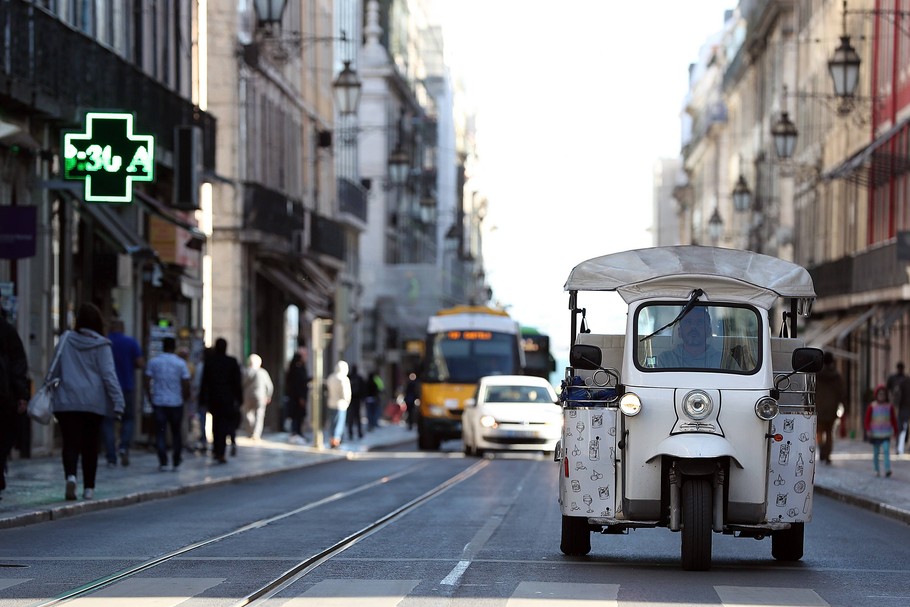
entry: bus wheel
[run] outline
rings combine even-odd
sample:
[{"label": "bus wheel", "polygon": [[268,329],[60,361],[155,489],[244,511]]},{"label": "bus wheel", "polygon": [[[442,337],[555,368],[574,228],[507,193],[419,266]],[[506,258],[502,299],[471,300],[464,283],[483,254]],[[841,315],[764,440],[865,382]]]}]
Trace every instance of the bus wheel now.
[{"label": "bus wheel", "polygon": [[434,451],[439,450],[440,444],[439,438],[432,434],[426,431],[422,431],[418,430],[418,446],[420,450],[429,451]]},{"label": "bus wheel", "polygon": [[682,487],[682,518],[681,541],[681,557],[683,569],[701,571],[709,570],[711,565],[712,551],[712,488],[709,480],[704,478],[689,478],[684,481]]},{"label": "bus wheel", "polygon": [[772,545],[772,555],[776,560],[783,561],[797,561],[802,558],[804,550],[804,523],[792,523],[789,529],[777,531],[773,532],[771,539]]},{"label": "bus wheel", "polygon": [[562,519],[561,540],[560,549],[566,556],[585,556],[591,551],[591,544],[590,540],[591,532],[586,518],[580,517],[572,517],[563,515]]}]

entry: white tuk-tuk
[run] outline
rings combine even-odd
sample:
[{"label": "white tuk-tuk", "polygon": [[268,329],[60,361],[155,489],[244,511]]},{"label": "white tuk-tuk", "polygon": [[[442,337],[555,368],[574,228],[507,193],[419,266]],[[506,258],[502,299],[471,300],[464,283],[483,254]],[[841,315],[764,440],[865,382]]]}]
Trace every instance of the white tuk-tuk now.
[{"label": "white tuk-tuk", "polygon": [[[666,527],[681,534],[681,559],[684,570],[708,570],[712,560],[712,532],[759,539],[770,536],[773,558],[789,562],[802,558],[804,525],[811,520],[816,453],[815,374],[822,366],[822,350],[807,348],[797,336],[797,315],[808,316],[815,294],[811,278],[805,268],[776,258],[747,251],[697,246],[646,248],[603,256],[580,263],[571,272],[564,288],[570,295],[572,347],[560,398],[564,416],[563,437],[554,455],[559,463],[559,500],[562,516],[561,551],[570,556],[590,553],[592,532],[623,533],[632,528]],[[616,291],[628,305],[625,335],[591,334],[587,325],[597,311],[582,307],[585,291]],[[772,335],[772,308],[782,313],[778,336]]]}]

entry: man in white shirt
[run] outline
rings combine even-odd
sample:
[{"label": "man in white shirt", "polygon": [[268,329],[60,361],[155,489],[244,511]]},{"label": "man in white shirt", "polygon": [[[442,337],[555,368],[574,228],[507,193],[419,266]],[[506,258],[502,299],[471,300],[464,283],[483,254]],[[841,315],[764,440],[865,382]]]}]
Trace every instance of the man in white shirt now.
[{"label": "man in white shirt", "polygon": [[[181,462],[182,452],[182,426],[184,402],[189,399],[191,386],[191,375],[185,361],[174,353],[176,349],[176,340],[170,336],[163,339],[163,352],[149,361],[146,368],[144,387],[153,408],[156,425],[157,447],[159,462],[159,471],[177,471]],[[172,448],[172,467],[168,469],[166,430],[170,428]]]}]

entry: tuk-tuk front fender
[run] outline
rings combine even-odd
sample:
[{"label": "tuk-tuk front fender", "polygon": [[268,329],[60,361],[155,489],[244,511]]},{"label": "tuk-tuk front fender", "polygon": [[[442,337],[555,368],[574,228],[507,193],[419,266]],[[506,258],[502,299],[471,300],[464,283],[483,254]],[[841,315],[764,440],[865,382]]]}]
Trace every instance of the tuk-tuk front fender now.
[{"label": "tuk-tuk front fender", "polygon": [[711,459],[723,457],[729,457],[740,469],[744,468],[738,460],[736,449],[726,438],[715,435],[699,433],[689,433],[670,436],[661,441],[656,447],[654,452],[645,460],[649,463],[658,457],[664,455],[681,459]]}]

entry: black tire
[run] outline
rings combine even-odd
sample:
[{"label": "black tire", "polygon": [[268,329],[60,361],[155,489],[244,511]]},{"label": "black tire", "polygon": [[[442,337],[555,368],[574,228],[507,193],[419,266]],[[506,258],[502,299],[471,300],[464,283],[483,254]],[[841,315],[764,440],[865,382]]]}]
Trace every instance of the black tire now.
[{"label": "black tire", "polygon": [[780,561],[798,561],[802,558],[804,551],[804,523],[792,523],[789,529],[777,531],[773,532],[771,537],[773,558]]},{"label": "black tire", "polygon": [[681,541],[681,560],[683,569],[693,571],[705,571],[710,569],[712,556],[712,488],[709,480],[701,478],[685,479],[682,486],[682,518]]},{"label": "black tire", "polygon": [[418,431],[418,446],[420,450],[427,451],[438,451],[440,446],[440,439],[434,435],[424,431]]},{"label": "black tire", "polygon": [[561,540],[560,549],[566,556],[585,556],[590,552],[591,548],[591,541],[590,543],[591,531],[586,518],[580,517],[571,517],[563,515],[562,520]]}]

